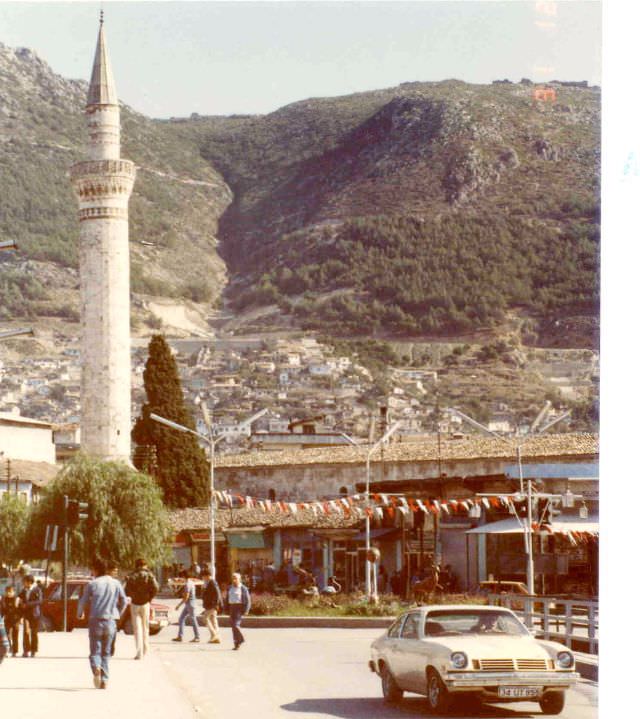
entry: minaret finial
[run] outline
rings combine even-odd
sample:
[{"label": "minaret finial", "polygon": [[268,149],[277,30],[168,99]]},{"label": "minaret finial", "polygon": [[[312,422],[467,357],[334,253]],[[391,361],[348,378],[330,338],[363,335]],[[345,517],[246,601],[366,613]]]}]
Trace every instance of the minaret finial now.
[{"label": "minaret finial", "polygon": [[101,26],[102,25],[104,21],[104,12],[101,8],[100,12],[100,16],[99,20]]}]

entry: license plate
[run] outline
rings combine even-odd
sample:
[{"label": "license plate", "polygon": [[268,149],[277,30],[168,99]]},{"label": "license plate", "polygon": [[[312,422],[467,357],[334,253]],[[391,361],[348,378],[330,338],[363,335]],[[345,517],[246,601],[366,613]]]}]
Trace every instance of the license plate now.
[{"label": "license plate", "polygon": [[498,688],[498,696],[508,698],[537,698],[540,694],[540,689],[536,687],[515,687],[506,686]]}]

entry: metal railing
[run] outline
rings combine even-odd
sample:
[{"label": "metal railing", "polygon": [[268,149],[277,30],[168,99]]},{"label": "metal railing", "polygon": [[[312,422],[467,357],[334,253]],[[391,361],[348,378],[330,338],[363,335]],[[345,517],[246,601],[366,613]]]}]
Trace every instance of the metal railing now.
[{"label": "metal railing", "polygon": [[538,630],[537,635],[547,640],[559,641],[571,649],[576,649],[592,654],[598,654],[598,630],[599,626],[598,601],[567,599],[560,597],[511,594],[492,594],[488,594],[490,604],[507,607],[513,610],[524,622],[527,626]]}]

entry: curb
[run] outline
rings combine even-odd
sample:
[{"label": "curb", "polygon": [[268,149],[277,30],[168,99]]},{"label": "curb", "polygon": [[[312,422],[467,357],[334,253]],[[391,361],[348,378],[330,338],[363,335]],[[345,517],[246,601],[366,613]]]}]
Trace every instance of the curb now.
[{"label": "curb", "polygon": [[[396,617],[302,617],[256,616],[243,616],[242,623],[248,628],[340,628],[387,629]],[[218,620],[221,627],[230,627],[229,616],[219,616]]]}]

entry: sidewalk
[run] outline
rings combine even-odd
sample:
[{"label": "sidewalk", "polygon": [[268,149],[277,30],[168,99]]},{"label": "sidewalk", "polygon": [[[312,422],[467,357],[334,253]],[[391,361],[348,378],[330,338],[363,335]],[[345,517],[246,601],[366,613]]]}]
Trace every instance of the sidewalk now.
[{"label": "sidewalk", "polygon": [[148,656],[142,661],[132,660],[135,653],[133,638],[118,632],[115,655],[110,662],[110,680],[107,690],[94,689],[88,659],[88,638],[86,630],[77,629],[69,633],[56,632],[40,634],[41,650],[36,658],[6,658],[0,667],[0,704],[2,715],[16,719],[36,719],[89,716],[93,719],[131,719],[153,715],[154,719],[194,719],[197,715],[186,697],[169,679],[161,660],[152,647]]}]

